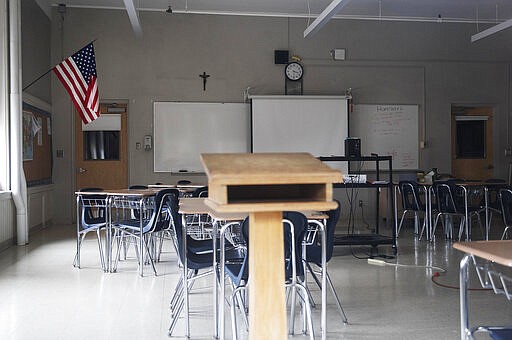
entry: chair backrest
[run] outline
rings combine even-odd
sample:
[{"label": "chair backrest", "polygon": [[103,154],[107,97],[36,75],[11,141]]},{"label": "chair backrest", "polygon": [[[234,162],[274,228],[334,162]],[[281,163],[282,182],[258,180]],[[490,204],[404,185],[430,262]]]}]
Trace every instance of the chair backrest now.
[{"label": "chair backrest", "polygon": [[[487,185],[488,199],[488,206],[495,209],[501,209],[500,201],[499,197],[499,193],[502,188],[507,188],[508,186],[505,180],[496,178],[491,178],[484,181],[484,183],[492,185]],[[485,206],[485,197],[482,197],[480,204],[481,206]]]},{"label": "chair backrest", "polygon": [[130,189],[148,189],[148,186],[146,185],[131,185],[127,188]]},{"label": "chair backrest", "polygon": [[439,181],[434,183],[434,190],[436,197],[437,205],[439,213],[460,213],[460,209],[458,209],[458,206],[455,201],[454,196],[454,183],[446,181]]},{"label": "chair backrest", "polygon": [[[106,195],[96,194],[92,195],[90,194],[80,196],[81,204],[81,224],[83,228],[88,228],[100,224],[106,224]],[[104,190],[102,188],[94,187],[80,188],[78,192],[101,192]]]},{"label": "chair backrest", "polygon": [[[294,275],[303,276],[304,272],[302,264],[302,244],[306,230],[307,230],[308,224],[307,218],[300,212],[289,211],[287,212],[283,212],[284,241],[285,259],[285,279],[287,280],[291,279]],[[289,223],[292,225],[287,225]]]},{"label": "chair backrest", "polygon": [[177,254],[179,255],[180,261],[181,263],[185,263],[185,258],[182,247],[183,245],[183,239],[182,222],[181,215],[179,212],[179,191],[175,189],[177,193],[168,196],[166,202],[167,207],[170,215],[171,221],[170,221],[173,232],[173,240]]},{"label": "chair backrest", "polygon": [[[307,226],[307,219],[301,212],[283,212],[284,249],[285,265],[285,280],[291,280],[294,271],[298,277],[304,274],[302,263],[302,242]],[[241,277],[246,281],[248,277],[248,269],[247,260],[250,251],[249,246],[249,218],[246,218],[242,223],[241,229],[242,231],[242,235],[247,245],[247,255],[242,267],[243,273]],[[292,253],[295,253],[295,261],[292,262]],[[293,225],[293,231],[291,231],[290,225]]]},{"label": "chair backrest", "polygon": [[179,197],[179,190],[172,188],[167,188],[165,189],[159,190],[155,196],[155,200],[154,204],[153,211],[151,218],[152,230],[161,230],[169,227],[171,219],[170,209],[170,205],[173,204],[172,197]]},{"label": "chair backrest", "polygon": [[499,194],[501,203],[501,207],[502,211],[503,221],[506,226],[512,226],[512,190],[509,186],[509,188],[504,188],[500,189]]},{"label": "chair backrest", "polygon": [[[328,262],[332,257],[334,245],[335,231],[337,223],[340,217],[341,211],[341,205],[339,201],[335,200],[337,203],[337,208],[326,212],[328,218],[326,221],[325,231],[326,233],[326,261]],[[321,243],[315,241],[314,243],[306,247],[306,262],[312,262],[318,265],[321,265]]]},{"label": "chair backrest", "polygon": [[402,200],[403,209],[408,210],[418,211],[422,209],[422,202],[419,193],[419,188],[417,183],[412,181],[400,181],[399,184]]},{"label": "chair backrest", "polygon": [[196,189],[192,192],[192,197],[208,197],[208,186],[204,186]]}]

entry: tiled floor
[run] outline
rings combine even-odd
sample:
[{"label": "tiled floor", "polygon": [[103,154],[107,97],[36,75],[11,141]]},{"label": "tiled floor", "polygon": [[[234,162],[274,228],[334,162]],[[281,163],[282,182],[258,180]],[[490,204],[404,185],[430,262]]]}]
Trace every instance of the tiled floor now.
[{"label": "tiled floor", "polygon": [[[148,268],[148,276],[142,278],[137,275],[135,260],[120,263],[117,273],[104,274],[100,269],[95,240],[92,236],[84,244],[82,256],[82,270],[71,266],[75,250],[74,225],[55,225],[31,235],[29,246],[11,248],[0,253],[0,339],[166,339],[169,322],[169,301],[178,277],[176,258],[169,243],[158,268],[160,276],[154,277]],[[356,259],[352,254],[365,258],[366,248],[337,247],[328,267],[340,297],[349,320],[348,326],[341,323],[332,297],[328,294],[328,339],[457,339],[459,335],[459,290],[436,286],[431,280],[433,270],[419,267],[370,266],[365,259]],[[416,240],[408,228],[399,240],[398,258],[387,261],[419,266],[434,265],[448,270],[438,280],[443,283],[458,286],[458,263],[462,255],[440,237],[433,243]],[[471,291],[470,296],[470,321],[482,324],[512,324],[512,304],[502,297],[487,291]],[[191,297],[191,334],[193,339],[210,339],[212,335],[212,312],[211,277],[198,281]],[[319,310],[314,310],[314,325],[319,339]],[[181,319],[174,334],[176,338],[182,337],[184,327]],[[319,300],[319,290],[312,286],[314,300]],[[297,326],[298,335],[293,338],[306,339]],[[390,254],[390,249],[383,246],[380,251]]]}]

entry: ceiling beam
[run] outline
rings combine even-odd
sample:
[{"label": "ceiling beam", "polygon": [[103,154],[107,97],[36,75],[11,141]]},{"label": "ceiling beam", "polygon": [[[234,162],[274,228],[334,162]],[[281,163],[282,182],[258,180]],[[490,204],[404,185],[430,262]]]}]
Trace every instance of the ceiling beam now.
[{"label": "ceiling beam", "polygon": [[351,0],[333,0],[315,20],[308,26],[304,32],[304,39],[308,36],[313,34],[319,30],[335,15]]},{"label": "ceiling beam", "polygon": [[124,2],[127,13],[134,32],[135,34],[138,38],[142,37],[142,30],[139,19],[138,15],[134,2],[134,0],[123,0]]},{"label": "ceiling beam", "polygon": [[508,19],[508,20],[496,25],[489,28],[476,34],[471,36],[471,41],[472,43],[503,30],[508,28],[512,26],[512,19]]}]

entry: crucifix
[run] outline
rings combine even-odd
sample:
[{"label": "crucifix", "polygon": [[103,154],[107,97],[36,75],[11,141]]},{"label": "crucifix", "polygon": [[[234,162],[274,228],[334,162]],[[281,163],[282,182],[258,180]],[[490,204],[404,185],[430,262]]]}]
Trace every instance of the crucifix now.
[{"label": "crucifix", "polygon": [[199,77],[201,77],[203,80],[203,91],[206,91],[206,88],[207,78],[211,76],[205,72],[202,73],[204,74],[200,74]]}]

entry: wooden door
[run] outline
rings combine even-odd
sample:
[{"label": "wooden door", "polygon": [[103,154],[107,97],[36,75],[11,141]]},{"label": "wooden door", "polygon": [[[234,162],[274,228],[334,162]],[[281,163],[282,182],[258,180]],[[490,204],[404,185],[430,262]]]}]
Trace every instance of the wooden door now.
[{"label": "wooden door", "polygon": [[[125,188],[128,186],[127,137],[127,104],[104,104],[100,104],[101,115],[120,115],[120,129],[118,132],[114,131],[93,131],[93,136],[90,131],[82,131],[82,124],[80,119],[75,119],[75,167],[76,171],[75,182],[75,189],[90,187],[100,187],[106,189],[114,189]],[[90,151],[93,149],[99,149],[92,152]],[[96,145],[96,147],[90,145]]]},{"label": "wooden door", "polygon": [[493,146],[493,107],[452,107],[452,126],[451,130],[452,150],[452,173],[453,177],[474,180],[484,180],[493,177],[494,173]]}]

